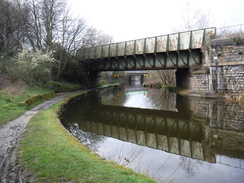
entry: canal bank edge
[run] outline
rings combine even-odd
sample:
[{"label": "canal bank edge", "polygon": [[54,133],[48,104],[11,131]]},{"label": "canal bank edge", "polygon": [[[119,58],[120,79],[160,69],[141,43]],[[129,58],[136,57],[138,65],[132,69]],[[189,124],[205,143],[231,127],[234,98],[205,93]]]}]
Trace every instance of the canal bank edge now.
[{"label": "canal bank edge", "polygon": [[224,95],[211,93],[205,92],[199,92],[188,89],[181,88],[177,87],[171,87],[167,89],[170,89],[168,90],[174,92],[181,95],[189,97],[205,98],[216,99],[227,99]]},{"label": "canal bank edge", "polygon": [[[216,93],[204,92],[195,91],[190,89],[183,88],[177,87],[167,86],[163,86],[159,84],[154,85],[146,84],[144,85],[142,85],[146,88],[148,87],[157,89],[161,89],[168,90],[172,92],[176,93],[183,96],[190,97],[202,98],[217,99],[231,99],[229,98],[228,98],[224,95]],[[243,103],[244,101],[244,95],[243,97]],[[236,101],[238,100],[233,100]]]},{"label": "canal bank edge", "polygon": [[[49,109],[43,111],[37,114],[30,122],[27,128],[27,132],[24,137],[21,141],[21,145],[19,151],[21,158],[20,160],[21,164],[28,168],[29,170],[33,170],[34,176],[37,172],[41,182],[54,179],[55,180],[63,181],[67,180],[71,182],[77,182],[81,180],[92,179],[92,176],[95,176],[91,182],[103,182],[106,178],[106,182],[110,182],[119,181],[123,177],[122,182],[143,182],[147,183],[152,182],[156,182],[144,175],[135,173],[131,170],[121,166],[117,165],[114,163],[102,160],[100,157],[92,152],[65,129],[58,118],[66,108],[74,102],[85,96],[89,93],[95,90],[86,90],[86,91],[67,97],[57,104]],[[62,143],[66,143],[73,148],[82,149],[82,151],[69,152],[64,156],[60,160],[61,165],[63,160],[66,161],[67,158],[76,156],[78,153],[81,159],[84,154],[84,152],[89,153],[84,156],[90,156],[84,159],[90,158],[94,161],[91,165],[93,169],[89,174],[82,176],[88,176],[83,179],[75,178],[70,177],[69,174],[66,178],[66,171],[62,170],[61,169],[60,176],[52,177],[55,175],[49,175],[42,172],[36,171],[35,173],[36,168],[31,167],[33,162],[37,164],[42,161],[38,157],[29,157],[33,154],[34,156],[41,151],[45,151],[45,153],[49,153],[52,155],[58,153],[59,156],[63,152],[67,153],[67,151],[63,150],[59,152],[57,150],[61,148],[60,142],[55,144],[53,147],[45,147],[50,143],[43,144],[39,144],[43,147],[39,147],[38,140],[35,144],[35,139],[34,139],[37,134],[33,134],[33,123],[38,124],[37,132],[43,130],[40,125],[45,124],[48,120],[43,119],[39,119],[39,123],[38,120],[38,115],[42,115],[41,118],[51,115],[53,116],[52,122],[45,125],[54,125],[52,129],[49,130],[56,135],[53,136],[56,138],[61,138],[60,136],[65,136],[66,140],[64,142],[62,138]],[[47,157],[45,165],[48,167],[55,163],[54,161],[60,156],[54,158],[53,160]],[[45,140],[45,136],[47,136],[51,133],[47,131],[46,135],[39,138],[39,140]],[[96,169],[102,164],[104,164],[105,168],[100,168],[101,170]],[[61,167],[57,163],[55,173]],[[102,175],[104,174],[105,177],[99,177],[101,173],[96,171],[102,171]],[[27,156],[29,152],[30,153],[27,157],[22,153],[27,151]],[[96,176],[98,176],[100,180],[96,180]],[[28,142],[28,137],[32,144]],[[81,162],[80,166],[84,166]],[[81,160],[77,159],[78,160],[74,164]],[[39,167],[39,170],[44,168]],[[106,170],[111,170],[107,173]],[[32,122],[36,120],[38,122]],[[68,162],[71,164],[73,162]],[[88,169],[90,167],[85,167]],[[95,175],[88,175],[93,174]]]}]

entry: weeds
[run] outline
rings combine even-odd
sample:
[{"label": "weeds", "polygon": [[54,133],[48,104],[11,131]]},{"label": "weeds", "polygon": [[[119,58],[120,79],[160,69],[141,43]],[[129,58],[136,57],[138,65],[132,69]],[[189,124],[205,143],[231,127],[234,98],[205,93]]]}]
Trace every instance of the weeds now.
[{"label": "weeds", "polygon": [[3,89],[1,92],[6,95],[10,96],[14,96],[22,94],[24,90],[26,90],[28,88],[24,81],[19,80],[19,81],[10,84],[4,88]]}]

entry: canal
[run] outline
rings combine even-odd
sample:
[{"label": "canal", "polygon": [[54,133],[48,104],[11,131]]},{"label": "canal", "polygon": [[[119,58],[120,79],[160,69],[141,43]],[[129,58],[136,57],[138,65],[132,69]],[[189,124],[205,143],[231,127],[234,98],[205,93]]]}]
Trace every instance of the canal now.
[{"label": "canal", "polygon": [[210,182],[219,183],[227,183],[232,182],[239,183],[243,183],[244,177],[244,107],[237,104],[232,104],[226,101],[220,100],[208,100],[193,98],[187,98],[165,90],[149,89],[143,88],[140,82],[134,81],[132,84],[114,88],[101,89],[95,92],[69,106],[63,114],[61,121],[66,128],[85,145],[94,152],[98,154],[104,159],[113,161],[119,164],[130,168],[137,172],[146,174],[159,182],[202,183]]}]

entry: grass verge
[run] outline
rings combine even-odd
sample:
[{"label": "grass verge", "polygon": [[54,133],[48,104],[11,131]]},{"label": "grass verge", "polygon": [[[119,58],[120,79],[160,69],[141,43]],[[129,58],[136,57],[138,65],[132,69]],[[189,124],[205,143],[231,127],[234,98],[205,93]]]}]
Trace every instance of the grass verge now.
[{"label": "grass verge", "polygon": [[[49,89],[37,88],[34,88],[30,89],[23,89],[23,91],[15,92],[17,93],[7,92],[7,90],[0,90],[0,125],[1,125],[19,116],[24,113],[28,110],[36,105],[44,101],[39,101],[27,107],[24,103],[25,100],[35,95],[46,93],[52,91]],[[14,89],[17,90],[18,88]]]},{"label": "grass verge", "polygon": [[32,118],[28,125],[25,135],[21,141],[18,153],[21,157],[20,162],[23,165],[35,175],[36,182],[67,182],[102,183],[146,183],[155,182],[144,175],[135,173],[131,170],[107,161],[103,160],[92,152],[85,146],[83,145],[68,132],[67,132],[59,121],[56,114],[63,104],[61,101],[60,103],[47,110],[42,111]]},{"label": "grass verge", "polygon": [[12,83],[8,86],[4,88],[0,89],[0,125],[1,125],[13,119],[14,119],[24,113],[30,109],[47,100],[55,96],[54,92],[53,91],[55,90],[64,92],[74,91],[79,89],[82,87],[78,84],[74,84],[62,82],[54,82],[56,87],[57,86],[62,89],[57,90],[54,86],[50,86],[50,88],[46,88],[34,87],[30,88],[22,81],[17,81],[19,82]]}]

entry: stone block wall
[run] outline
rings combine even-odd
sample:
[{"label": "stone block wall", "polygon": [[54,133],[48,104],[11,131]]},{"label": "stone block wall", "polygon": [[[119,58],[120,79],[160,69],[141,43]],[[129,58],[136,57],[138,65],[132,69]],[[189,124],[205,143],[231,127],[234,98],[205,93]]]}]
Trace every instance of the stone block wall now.
[{"label": "stone block wall", "polygon": [[240,37],[236,38],[231,38],[227,39],[213,40],[212,45],[212,61],[209,66],[211,67],[211,75],[210,77],[213,81],[213,91],[225,94],[233,98],[238,99],[239,96],[244,93],[244,38]]},{"label": "stone block wall", "polygon": [[192,90],[198,92],[206,92],[224,94],[237,100],[240,95],[244,94],[244,65],[231,65],[229,66],[213,66],[209,67],[209,73],[199,73],[195,74],[193,73],[190,81]]},{"label": "stone block wall", "polygon": [[224,155],[228,155],[232,157],[240,157],[240,154],[243,158],[244,147],[243,149],[244,139],[244,107],[237,103],[230,103],[225,100],[203,100],[199,98],[188,98],[190,107],[192,114],[191,120],[204,124],[205,137],[204,143],[210,144],[211,148],[210,153],[213,149],[216,153]]},{"label": "stone block wall", "polygon": [[242,106],[237,103],[228,103],[227,101],[217,100],[204,100],[197,98],[191,98],[187,100],[189,100],[190,110],[195,118],[193,119],[198,120],[205,121],[209,127],[216,129],[227,130],[240,132],[244,132],[244,110],[243,106]]},{"label": "stone block wall", "polygon": [[223,94],[227,97],[230,97],[234,99],[240,99],[240,95],[244,95],[244,38],[230,38],[228,39],[213,40],[211,49],[205,57],[210,58],[208,62],[204,62],[203,67],[208,68],[208,72],[193,72],[190,81],[190,87],[193,91],[200,92],[208,92],[212,93]]},{"label": "stone block wall", "polygon": [[191,85],[190,85],[192,90],[198,92],[209,92],[209,74],[205,73],[192,73],[192,76],[190,80]]},{"label": "stone block wall", "polygon": [[212,63],[212,64],[221,65],[235,65],[244,64],[244,45],[240,44],[235,44],[237,45],[230,44],[232,45],[214,45],[212,49],[213,58]]},{"label": "stone block wall", "polygon": [[216,70],[216,73],[218,73],[216,77],[217,78],[216,83],[216,87],[213,89],[218,93],[223,93],[231,97],[236,98],[243,93],[244,93],[244,65],[238,65],[234,66],[226,66],[214,67],[211,69]]}]

